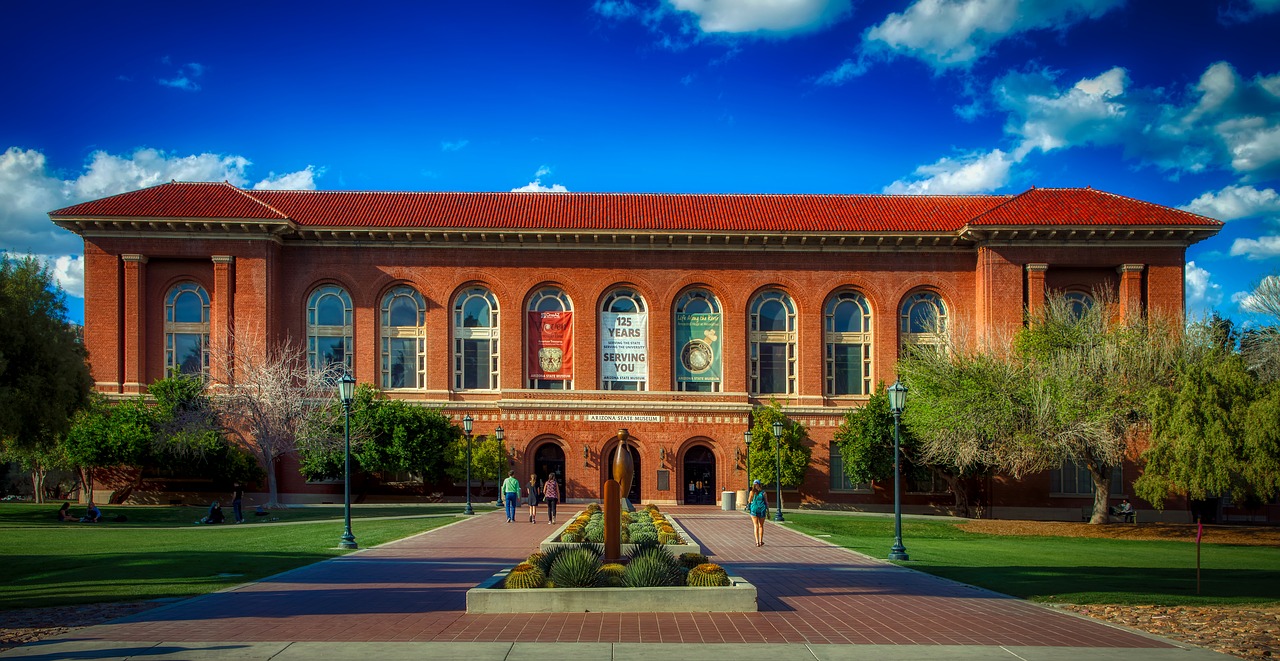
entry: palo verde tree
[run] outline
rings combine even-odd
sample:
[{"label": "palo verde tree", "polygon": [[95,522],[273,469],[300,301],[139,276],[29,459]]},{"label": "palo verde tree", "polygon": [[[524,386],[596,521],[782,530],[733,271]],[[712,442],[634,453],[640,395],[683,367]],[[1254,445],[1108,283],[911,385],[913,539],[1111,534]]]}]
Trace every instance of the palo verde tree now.
[{"label": "palo verde tree", "polygon": [[1012,351],[1001,350],[999,342],[978,349],[954,344],[946,352],[914,351],[899,361],[899,370],[914,395],[904,417],[921,441],[926,461],[964,468],[985,464],[1019,477],[1074,461],[1088,469],[1095,490],[1092,523],[1106,523],[1112,469],[1127,456],[1130,442],[1150,419],[1145,404],[1152,388],[1167,387],[1173,374],[1179,331],[1159,316],[1122,319],[1110,297],[1099,293],[1093,306],[1083,309],[1061,294],[1050,295],[1044,307],[1015,338]]},{"label": "palo verde tree", "polygon": [[[754,407],[752,414],[750,457],[751,472],[748,476],[749,481],[757,479],[768,485],[775,485],[779,459],[778,449],[780,446],[781,482],[783,487],[794,488],[802,484],[811,460],[811,448],[806,444],[808,432],[806,427],[786,416],[779,402],[774,400],[767,404]],[[781,421],[783,425],[781,438],[775,437],[773,430],[773,421]]]},{"label": "palo verde tree", "polygon": [[[473,481],[479,481],[480,493],[485,494],[486,482],[492,481],[495,486],[503,479],[512,468],[512,458],[503,442],[491,435],[473,435],[472,444],[472,461],[471,476]],[[461,481],[466,480],[466,438],[460,427],[454,426],[455,435],[446,450],[446,473],[452,480]]]},{"label": "palo verde tree", "polygon": [[35,499],[43,502],[43,479],[46,472],[63,460],[57,446],[70,427],[72,415],[88,405],[92,382],[86,361],[87,355],[76,331],[68,321],[64,294],[54,279],[50,269],[33,256],[14,257],[0,250],[0,456],[17,461],[31,471]]}]

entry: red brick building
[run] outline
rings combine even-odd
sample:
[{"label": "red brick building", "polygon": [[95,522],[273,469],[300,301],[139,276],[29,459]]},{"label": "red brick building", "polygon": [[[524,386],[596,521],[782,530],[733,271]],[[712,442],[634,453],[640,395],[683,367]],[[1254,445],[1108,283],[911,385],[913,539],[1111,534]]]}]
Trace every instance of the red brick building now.
[{"label": "red brick building", "polygon": [[[1099,285],[1116,290],[1124,314],[1183,311],[1185,248],[1218,232],[1221,223],[1193,214],[1091,189],[1033,189],[1017,195],[966,196],[593,194],[246,191],[225,183],[171,183],[57,210],[50,219],[85,238],[85,339],[100,392],[136,394],[171,368],[208,369],[208,350],[230,334],[263,342],[291,339],[306,343],[313,364],[344,362],[361,383],[372,383],[395,397],[440,407],[456,419],[470,413],[478,435],[502,425],[521,474],[561,470],[571,499],[598,498],[619,427],[627,428],[637,452],[637,489],[642,500],[668,503],[715,499],[721,489],[745,487],[742,436],[752,405],[775,399],[810,430],[814,460],[804,485],[785,500],[881,509],[891,502],[892,485],[858,488],[842,478],[830,442],[845,409],[861,404],[878,382],[892,383],[896,356],[903,342],[937,342],[928,318],[979,337],[1013,332],[1052,289],[1086,294]],[[1076,517],[1091,498],[1073,466],[1024,480],[993,479],[983,488],[993,515]],[[906,511],[943,510],[952,500],[930,483],[911,483],[904,498]],[[309,485],[285,467],[281,489],[298,499],[320,499],[332,487]],[[1129,494],[1134,468],[1126,465],[1120,482]]]}]

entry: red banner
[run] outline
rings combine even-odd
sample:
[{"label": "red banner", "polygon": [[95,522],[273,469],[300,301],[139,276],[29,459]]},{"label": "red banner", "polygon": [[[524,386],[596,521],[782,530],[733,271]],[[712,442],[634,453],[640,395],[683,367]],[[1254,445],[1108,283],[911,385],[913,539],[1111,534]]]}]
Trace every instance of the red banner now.
[{"label": "red banner", "polygon": [[529,379],[567,380],[572,378],[573,336],[572,311],[529,311],[528,317],[529,340],[527,344]]}]

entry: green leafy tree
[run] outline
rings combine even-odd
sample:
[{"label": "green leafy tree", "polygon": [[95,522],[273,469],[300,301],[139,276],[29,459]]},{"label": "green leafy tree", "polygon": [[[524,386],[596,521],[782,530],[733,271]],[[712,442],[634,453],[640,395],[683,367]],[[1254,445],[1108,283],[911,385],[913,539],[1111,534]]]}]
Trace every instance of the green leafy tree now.
[{"label": "green leafy tree", "polygon": [[[834,437],[841,454],[845,474],[856,484],[875,481],[886,482],[894,479],[894,420],[884,384],[880,383],[866,405],[845,411],[843,420]],[[953,466],[929,463],[923,454],[921,444],[906,423],[900,425],[899,446],[902,452],[903,472],[913,469],[927,472],[944,481],[954,495],[956,511],[966,517],[970,512],[970,495],[964,480],[971,475],[985,471],[985,465],[976,465],[963,470]]]},{"label": "green leafy tree", "polygon": [[69,429],[74,413],[88,405],[92,381],[86,361],[87,355],[76,329],[68,322],[64,293],[56,283],[50,269],[33,256],[14,257],[0,250],[0,456],[16,461],[32,472],[34,498],[43,503],[43,479],[48,470],[57,466],[64,456],[56,447]]},{"label": "green leafy tree", "polygon": [[77,414],[65,441],[65,450],[68,461],[82,470],[82,480],[92,493],[92,473],[93,469],[123,466],[139,467],[148,459],[155,436],[153,411],[141,397],[114,403],[95,395],[90,406]]},{"label": "green leafy tree", "polygon": [[1196,499],[1229,493],[1238,503],[1253,498],[1268,499],[1280,491],[1280,436],[1275,423],[1280,412],[1280,383],[1261,384],[1249,369],[1245,357],[1232,350],[1233,343],[1223,341],[1223,324],[1212,320],[1191,326],[1172,387],[1152,392],[1150,444],[1142,454],[1146,467],[1134,486],[1138,495],[1160,509],[1170,495],[1183,495]]},{"label": "green leafy tree", "polygon": [[[811,459],[811,449],[806,443],[809,433],[805,426],[788,418],[777,401],[772,401],[767,405],[754,406],[752,414],[750,457],[751,471],[749,480],[760,479],[763,484],[774,485],[780,468],[782,487],[795,488],[802,484]],[[783,425],[781,438],[774,437],[773,421],[781,421]]]},{"label": "green leafy tree", "polygon": [[[496,487],[512,468],[511,458],[505,445],[494,436],[490,435],[473,436],[472,443],[472,462],[471,475],[473,482],[478,481],[481,495],[486,493],[486,484],[491,481]],[[455,435],[447,448],[447,475],[454,480],[463,481],[466,477],[466,454],[467,440],[460,428],[454,427]]]}]

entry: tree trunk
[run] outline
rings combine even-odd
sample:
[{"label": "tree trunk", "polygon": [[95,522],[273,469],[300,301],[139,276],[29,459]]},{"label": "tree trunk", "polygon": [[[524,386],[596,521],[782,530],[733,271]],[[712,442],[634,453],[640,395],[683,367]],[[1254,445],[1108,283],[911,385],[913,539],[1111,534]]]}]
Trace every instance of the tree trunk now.
[{"label": "tree trunk", "polygon": [[33,489],[33,502],[40,504],[45,503],[44,492],[44,488],[47,471],[43,466],[36,466],[31,469],[31,477]]},{"label": "tree trunk", "polygon": [[279,509],[280,505],[278,495],[278,491],[276,471],[276,462],[274,457],[266,456],[266,469],[268,488],[268,501],[264,506],[269,509]]},{"label": "tree trunk", "polygon": [[1093,513],[1089,524],[1107,524],[1109,520],[1109,513],[1110,473],[1110,469],[1099,470],[1090,464],[1089,469],[1095,487]]},{"label": "tree trunk", "polygon": [[941,470],[933,469],[934,473],[944,481],[952,492],[954,497],[954,508],[958,515],[967,518],[970,516],[969,504],[968,494],[960,477],[951,474]]}]

